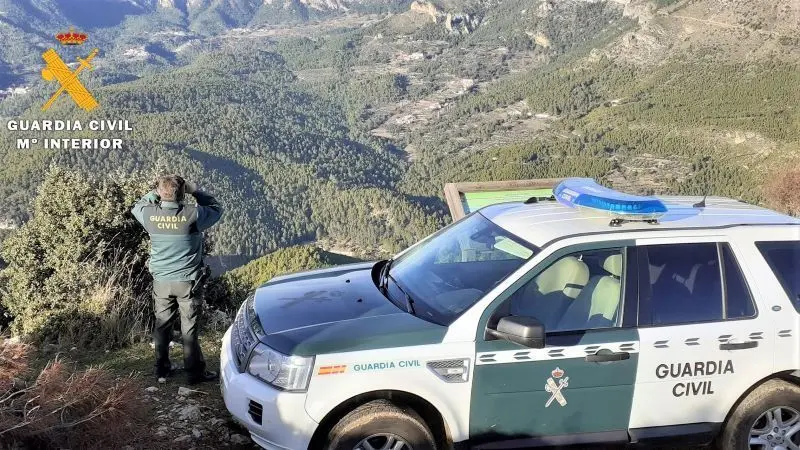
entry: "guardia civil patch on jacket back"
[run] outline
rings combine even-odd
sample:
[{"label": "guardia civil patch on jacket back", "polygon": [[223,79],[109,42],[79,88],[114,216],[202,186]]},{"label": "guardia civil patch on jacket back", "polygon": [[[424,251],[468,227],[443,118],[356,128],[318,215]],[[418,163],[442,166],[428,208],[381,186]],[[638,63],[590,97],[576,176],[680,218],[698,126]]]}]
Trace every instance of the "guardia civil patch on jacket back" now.
[{"label": "guardia civil patch on jacket back", "polygon": [[143,212],[144,226],[147,232],[152,235],[154,234],[178,236],[182,236],[199,233],[196,223],[197,215],[197,209],[192,205],[180,205],[176,208],[164,208],[159,205],[152,205],[144,208]]},{"label": "guardia civil patch on jacket back", "polygon": [[196,206],[170,203],[163,203],[145,206],[142,211],[142,222],[151,239],[150,271],[155,279],[168,280],[196,280],[202,267],[203,241],[202,234],[198,228],[197,222],[198,212]]},{"label": "guardia civil patch on jacket back", "polygon": [[181,281],[196,280],[201,272],[203,264],[203,231],[211,227],[220,219],[223,209],[213,196],[197,190],[191,194],[198,201],[196,205],[170,201],[160,201],[158,194],[153,190],[142,197],[134,206],[131,211],[134,216],[143,226],[150,236],[151,244],[149,267],[154,279],[159,280]]}]

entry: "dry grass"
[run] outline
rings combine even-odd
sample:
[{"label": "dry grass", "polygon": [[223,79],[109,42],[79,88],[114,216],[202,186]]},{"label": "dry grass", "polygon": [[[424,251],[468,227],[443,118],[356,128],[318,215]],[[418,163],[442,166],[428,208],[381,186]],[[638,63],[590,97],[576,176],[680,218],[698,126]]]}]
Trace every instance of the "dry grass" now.
[{"label": "dry grass", "polygon": [[28,360],[31,348],[28,344],[10,343],[4,343],[0,349],[0,394],[10,391],[14,386],[16,379],[24,374],[28,368]]},{"label": "dry grass", "polygon": [[42,344],[55,344],[63,347],[76,346],[83,348],[98,348],[102,349],[119,348],[149,339],[153,315],[150,291],[151,281],[146,272],[142,271],[136,254],[119,250],[112,250],[113,254],[107,255],[104,261],[87,261],[82,267],[81,277],[87,281],[72,303],[61,310],[48,315],[43,313],[41,319],[45,321],[36,332],[25,336],[26,340]]},{"label": "dry grass", "polygon": [[146,438],[148,409],[140,398],[141,386],[131,377],[116,378],[110,372],[96,367],[74,371],[71,364],[57,358],[49,362],[27,386],[17,386],[13,380],[25,372],[31,347],[7,341],[3,342],[0,354],[0,386],[5,387],[0,394],[0,448],[18,446],[25,448],[103,448],[140,442]]},{"label": "dry grass", "polygon": [[150,278],[143,272],[131,269],[136,266],[135,255],[129,253],[115,257],[106,269],[107,276],[103,282],[97,285],[91,302],[100,305],[100,310],[97,315],[101,318],[100,323],[100,335],[103,340],[112,342],[116,345],[123,345],[137,342],[148,335],[148,330],[153,316],[150,292]]}]

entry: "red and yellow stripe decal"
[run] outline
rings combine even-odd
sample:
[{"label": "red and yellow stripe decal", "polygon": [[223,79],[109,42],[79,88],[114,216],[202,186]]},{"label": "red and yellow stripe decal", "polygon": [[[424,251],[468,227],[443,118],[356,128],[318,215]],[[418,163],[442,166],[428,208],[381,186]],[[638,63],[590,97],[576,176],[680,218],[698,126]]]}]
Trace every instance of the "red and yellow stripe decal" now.
[{"label": "red and yellow stripe decal", "polygon": [[319,368],[318,375],[340,374],[345,372],[347,365],[334,365],[332,366],[322,366]]}]

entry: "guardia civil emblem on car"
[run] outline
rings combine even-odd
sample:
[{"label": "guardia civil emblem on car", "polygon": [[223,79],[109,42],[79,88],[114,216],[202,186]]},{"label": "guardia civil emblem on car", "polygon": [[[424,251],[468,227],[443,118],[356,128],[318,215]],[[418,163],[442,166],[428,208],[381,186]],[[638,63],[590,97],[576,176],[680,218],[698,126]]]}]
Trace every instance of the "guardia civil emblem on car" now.
[{"label": "guardia civil emblem on car", "polygon": [[562,392],[562,390],[568,386],[569,377],[564,377],[565,372],[557,366],[551,373],[551,377],[547,381],[545,387],[546,392],[551,393],[551,396],[545,404],[545,407],[549,407],[555,399],[561,406],[566,406],[567,401]]}]

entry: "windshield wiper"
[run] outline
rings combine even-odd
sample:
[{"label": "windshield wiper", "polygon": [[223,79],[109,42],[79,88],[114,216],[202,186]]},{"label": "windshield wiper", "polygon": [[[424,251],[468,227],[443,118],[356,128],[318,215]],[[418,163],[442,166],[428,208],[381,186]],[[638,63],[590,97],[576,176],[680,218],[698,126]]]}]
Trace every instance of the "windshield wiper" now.
[{"label": "windshield wiper", "polygon": [[406,307],[407,311],[413,315],[416,315],[414,305],[414,301],[411,297],[399,284],[396,279],[390,275],[387,270],[387,279],[391,279],[395,284],[400,292],[404,295],[406,302]]},{"label": "windshield wiper", "polygon": [[381,269],[378,282],[378,288],[385,294],[383,295],[388,295],[387,286],[388,288],[388,276],[390,268],[394,260],[390,258]]},{"label": "windshield wiper", "polygon": [[414,306],[414,302],[408,294],[404,294],[406,295],[406,303],[407,309],[409,313],[416,316],[416,314]]},{"label": "windshield wiper", "polygon": [[391,276],[390,272],[391,266],[394,261],[393,258],[388,260],[382,268],[379,278],[379,289],[388,297],[390,297],[388,291],[388,283],[390,279],[394,282],[398,289],[405,296],[406,310],[413,315],[416,315],[414,305],[414,301],[410,296],[397,282],[395,278]]}]

